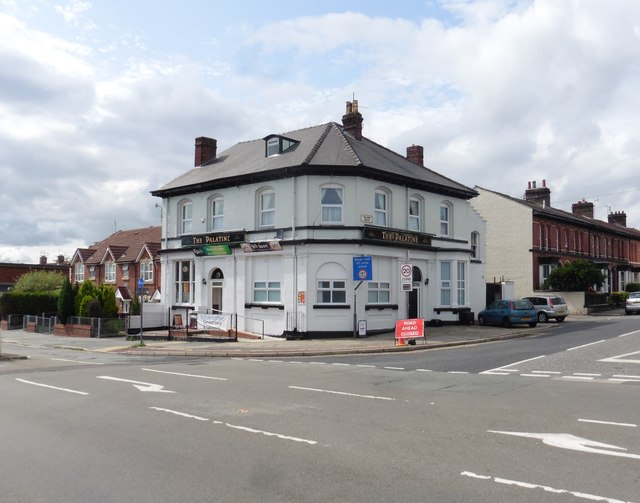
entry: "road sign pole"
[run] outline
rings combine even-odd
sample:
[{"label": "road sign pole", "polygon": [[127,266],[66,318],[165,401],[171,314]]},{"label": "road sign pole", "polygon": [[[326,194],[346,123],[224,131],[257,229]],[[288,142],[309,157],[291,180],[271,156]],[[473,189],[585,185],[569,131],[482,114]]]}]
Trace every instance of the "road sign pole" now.
[{"label": "road sign pole", "polygon": [[140,314],[140,332],[139,336],[140,344],[143,345],[143,305],[144,303],[143,298],[143,294],[144,280],[141,276],[138,281],[139,296],[140,302],[139,300]]}]

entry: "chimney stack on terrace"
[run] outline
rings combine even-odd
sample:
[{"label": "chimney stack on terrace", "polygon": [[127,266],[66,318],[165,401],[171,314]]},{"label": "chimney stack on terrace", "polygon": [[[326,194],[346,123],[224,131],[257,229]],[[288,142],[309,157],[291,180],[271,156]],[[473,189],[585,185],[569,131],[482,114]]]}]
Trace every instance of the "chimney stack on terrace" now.
[{"label": "chimney stack on terrace", "polygon": [[195,139],[195,161],[194,166],[197,167],[207,163],[216,159],[217,151],[217,140],[206,137],[199,137]]},{"label": "chimney stack on terrace", "polygon": [[406,158],[410,161],[420,166],[424,166],[424,158],[423,147],[419,145],[413,145],[406,148]]},{"label": "chimney stack on terrace", "polygon": [[551,192],[549,188],[546,187],[546,180],[542,179],[542,187],[538,188],[536,186],[536,181],[528,182],[528,188],[525,192],[525,201],[535,204],[544,208],[550,207],[550,196]]},{"label": "chimney stack on terrace", "polygon": [[594,218],[594,203],[588,202],[584,199],[581,201],[572,204],[572,213],[576,215],[586,217],[592,219]]},{"label": "chimney stack on terrace", "polygon": [[620,225],[618,226],[626,227],[627,225],[627,217],[626,213],[622,211],[617,211],[619,212],[613,212],[608,214],[608,223],[613,224]]},{"label": "chimney stack on terrace", "polygon": [[353,102],[346,101],[346,112],[342,119],[344,133],[345,132],[349,134],[359,141],[362,140],[362,131],[363,117],[358,110],[358,101],[354,99]]}]

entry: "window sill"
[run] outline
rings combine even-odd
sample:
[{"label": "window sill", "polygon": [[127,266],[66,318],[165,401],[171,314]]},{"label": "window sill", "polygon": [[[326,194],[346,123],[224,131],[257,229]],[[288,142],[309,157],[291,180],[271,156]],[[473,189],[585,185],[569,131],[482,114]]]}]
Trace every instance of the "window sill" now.
[{"label": "window sill", "polygon": [[314,304],[312,309],[351,309],[350,305],[340,304]]},{"label": "window sill", "polygon": [[398,310],[398,305],[396,304],[368,304],[366,305],[365,306],[365,311],[372,310],[383,310],[387,309]]},{"label": "window sill", "polygon": [[452,312],[453,314],[457,314],[463,312],[470,312],[471,308],[470,307],[466,307],[462,306],[464,307],[434,307],[433,309],[438,315],[442,312]]},{"label": "window sill", "polygon": [[275,309],[284,310],[284,305],[280,304],[255,303],[245,303],[244,307],[247,309],[253,308],[270,309]]}]

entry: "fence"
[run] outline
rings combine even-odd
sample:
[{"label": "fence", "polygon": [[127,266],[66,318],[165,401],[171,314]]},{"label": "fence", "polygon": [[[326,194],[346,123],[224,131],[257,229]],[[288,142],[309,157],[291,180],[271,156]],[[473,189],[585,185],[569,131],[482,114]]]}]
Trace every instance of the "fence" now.
[{"label": "fence", "polygon": [[[164,304],[156,303],[144,303],[142,306],[142,317],[144,326],[143,329],[162,328],[169,326],[169,320],[168,322],[169,313]],[[128,332],[140,331],[140,315],[130,315],[129,319]]]},{"label": "fence", "polygon": [[123,318],[93,318],[72,316],[68,318],[67,324],[76,325],[87,325],[91,327],[91,337],[95,337],[99,338],[104,337],[115,337],[124,335],[126,331],[126,320]]},{"label": "fence", "polygon": [[24,320],[23,322],[24,315],[20,314],[19,315],[13,314],[5,317],[6,325],[6,330],[11,330],[22,329],[24,326]]},{"label": "fence", "polygon": [[22,328],[26,330],[29,325],[33,325],[36,333],[42,333],[51,334],[57,321],[57,316],[49,316],[51,317],[44,316],[24,315]]}]

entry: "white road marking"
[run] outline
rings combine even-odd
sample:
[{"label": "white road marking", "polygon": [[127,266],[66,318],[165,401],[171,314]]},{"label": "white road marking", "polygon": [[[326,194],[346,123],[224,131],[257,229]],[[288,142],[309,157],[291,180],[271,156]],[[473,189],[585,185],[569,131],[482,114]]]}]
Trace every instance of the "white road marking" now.
[{"label": "white road marking", "polygon": [[595,379],[592,377],[582,376],[578,376],[573,375],[569,376],[562,376],[563,379],[567,379],[584,380],[591,380]]},{"label": "white road marking", "polygon": [[309,362],[309,364],[316,365],[326,365],[326,362]]},{"label": "white road marking", "polygon": [[62,391],[75,394],[85,395],[89,395],[89,393],[70,389],[58,387],[26,380],[20,378],[16,378],[17,381],[24,383],[46,388]]},{"label": "white road marking", "polygon": [[615,378],[611,378],[607,380],[610,382],[620,383],[631,382],[635,383],[640,382],[640,380],[634,379],[629,379]]},{"label": "white road marking", "polygon": [[510,369],[507,367],[512,367],[519,364],[524,363],[545,357],[547,355],[541,355],[536,357],[516,362],[496,368],[487,370],[479,373],[482,374],[491,374],[495,372],[518,372],[518,369]]},{"label": "white road marking", "polygon": [[346,363],[334,363],[336,362],[332,363],[332,365],[337,366],[350,366],[350,364]]},{"label": "white road marking", "polygon": [[430,369],[416,369],[417,372],[432,372],[432,370]]},{"label": "white road marking", "polygon": [[622,423],[606,421],[598,420],[582,419],[578,419],[579,422],[583,422],[599,424],[618,426],[629,427],[637,427],[637,425],[636,424],[628,423]]},{"label": "white road marking", "polygon": [[215,380],[219,380],[226,381],[227,379],[225,378],[208,376],[183,373],[166,371],[158,370],[156,369],[142,368],[143,371],[146,371],[159,373],[173,375],[188,377],[207,379]]},{"label": "white road marking", "polygon": [[363,368],[375,368],[375,366],[373,365],[369,365],[360,364],[356,365],[356,367]]},{"label": "white road marking", "polygon": [[125,379],[108,376],[96,376],[97,378],[102,379],[130,383],[139,390],[145,392],[154,392],[171,393],[175,393],[174,391],[166,390],[165,391],[164,386],[157,384],[143,382]]},{"label": "white road marking", "polygon": [[[223,421],[212,420],[213,424],[224,425],[231,428],[248,432],[261,434],[267,436],[271,436],[282,439],[295,441],[312,445],[317,444],[317,441],[310,440],[297,437],[289,436],[242,426],[221,422]],[[210,419],[169,409],[157,407],[150,407],[150,409],[161,411],[188,418],[203,421],[210,421]]]},{"label": "white road marking", "polygon": [[636,331],[629,332],[624,334],[622,334],[616,337],[624,337],[638,333],[640,333],[640,330],[636,330]]},{"label": "white road marking", "polygon": [[453,374],[467,374],[470,372],[462,371],[449,371],[446,373]]},{"label": "white road marking", "polygon": [[527,377],[539,377],[546,378],[551,376],[547,374],[535,374],[531,373],[533,374],[520,374],[520,376]]},{"label": "white road marking", "polygon": [[587,376],[598,377],[603,375],[599,373],[584,373],[574,372],[573,375],[578,376]]},{"label": "white road marking", "polygon": [[209,421],[209,419],[177,411],[169,409],[157,407],[151,406],[153,407],[148,407],[151,409],[166,412],[177,415],[183,417],[194,419],[202,421]]},{"label": "white road marking", "polygon": [[640,351],[636,351],[634,352],[625,354],[612,357],[599,360],[598,361],[606,362],[621,363],[640,363],[640,359],[630,359],[624,358],[631,355],[640,355]]},{"label": "white road marking", "polygon": [[393,370],[405,370],[405,368],[397,367],[393,367],[389,366],[387,367],[383,367],[384,369]]},{"label": "white road marking", "polygon": [[94,362],[78,360],[65,359],[57,358],[53,358],[50,360],[54,361],[71,362],[73,363],[84,364],[105,365],[104,364],[103,362]]},{"label": "white road marking", "polygon": [[319,389],[313,388],[294,386],[289,386],[289,388],[294,389],[319,392],[325,393],[356,397],[363,398],[367,398],[383,400],[395,401],[395,398],[377,396],[371,395],[364,395],[345,392],[330,390]]},{"label": "white road marking", "polygon": [[[549,486],[508,479],[497,477],[476,474],[472,472],[463,471],[460,475],[482,480],[492,480],[499,484],[512,485],[528,489],[541,489],[547,492],[558,494],[568,494],[578,498],[594,501],[601,501],[607,503],[625,503],[624,501],[616,499],[580,492],[554,488]],[[629,501],[628,503],[633,503]]]},{"label": "white road marking", "polygon": [[604,340],[599,340],[601,341],[597,341],[590,343],[570,348],[569,348],[565,351],[571,351],[582,348],[597,344],[604,342],[606,341]]},{"label": "white road marking", "polygon": [[640,379],[640,376],[632,375],[613,375],[613,377],[629,379]]},{"label": "white road marking", "polygon": [[620,451],[626,451],[627,449],[622,447],[590,440],[570,434],[560,433],[537,433],[515,432],[487,430],[488,432],[529,438],[540,439],[546,445],[566,449],[598,454],[602,454],[633,459],[640,459],[640,455]]},{"label": "white road marking", "polygon": [[533,370],[532,373],[536,373],[553,374],[560,374],[563,372],[557,371],[543,371]]}]

